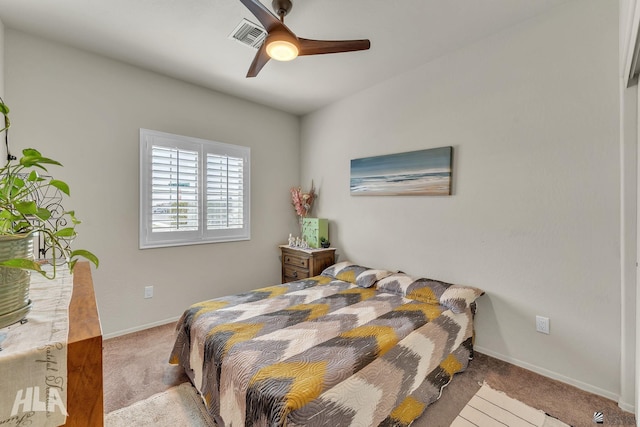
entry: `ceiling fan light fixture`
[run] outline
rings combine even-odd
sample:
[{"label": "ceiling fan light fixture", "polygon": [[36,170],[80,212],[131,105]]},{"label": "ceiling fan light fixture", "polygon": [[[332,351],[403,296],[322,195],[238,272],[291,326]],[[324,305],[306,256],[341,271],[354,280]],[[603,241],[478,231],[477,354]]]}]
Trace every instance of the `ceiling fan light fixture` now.
[{"label": "ceiling fan light fixture", "polygon": [[266,51],[270,58],[280,61],[290,61],[296,58],[299,53],[299,49],[297,41],[291,40],[291,37],[282,37],[282,34],[274,34],[268,36],[266,42]]},{"label": "ceiling fan light fixture", "polygon": [[370,48],[371,42],[365,39],[359,40],[317,40],[298,38],[284,23],[284,18],[292,7],[292,0],[273,0],[272,5],[278,17],[267,9],[261,0],[239,0],[258,20],[267,33],[266,39],[260,46],[247,73],[247,78],[256,77],[262,68],[272,59],[280,61],[290,61],[301,55],[305,56],[366,50]]}]

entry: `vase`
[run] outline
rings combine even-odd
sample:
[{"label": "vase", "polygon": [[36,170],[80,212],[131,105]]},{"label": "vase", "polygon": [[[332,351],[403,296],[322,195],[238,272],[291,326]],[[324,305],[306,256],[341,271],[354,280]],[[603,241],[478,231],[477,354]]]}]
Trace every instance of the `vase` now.
[{"label": "vase", "polygon": [[[16,268],[0,267],[0,329],[17,322],[25,318],[31,308],[32,303],[29,297],[30,273],[29,271]],[[15,258],[22,258],[33,259],[33,237],[30,233],[25,235],[0,236],[0,261],[4,261]]]}]

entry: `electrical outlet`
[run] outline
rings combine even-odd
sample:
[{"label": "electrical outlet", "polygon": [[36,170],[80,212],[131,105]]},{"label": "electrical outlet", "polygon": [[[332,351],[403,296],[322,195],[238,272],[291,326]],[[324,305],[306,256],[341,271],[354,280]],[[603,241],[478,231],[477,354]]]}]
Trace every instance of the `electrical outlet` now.
[{"label": "electrical outlet", "polygon": [[546,334],[550,334],[550,322],[548,317],[536,316],[536,331]]},{"label": "electrical outlet", "polygon": [[153,296],[153,286],[145,286],[144,291],[144,297],[145,299],[152,298]]}]

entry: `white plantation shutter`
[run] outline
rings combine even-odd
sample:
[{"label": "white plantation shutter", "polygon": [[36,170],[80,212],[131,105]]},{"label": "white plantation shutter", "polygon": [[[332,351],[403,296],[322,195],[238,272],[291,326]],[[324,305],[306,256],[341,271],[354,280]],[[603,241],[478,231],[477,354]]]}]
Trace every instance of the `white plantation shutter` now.
[{"label": "white plantation shutter", "polygon": [[211,230],[231,228],[242,228],[244,223],[244,213],[243,206],[244,196],[243,158],[238,158],[207,153],[207,229]]},{"label": "white plantation shutter", "polygon": [[151,203],[152,207],[151,216],[151,232],[192,231],[199,229],[198,181],[198,152],[189,150],[152,145],[151,161],[152,165],[151,170]]},{"label": "white plantation shutter", "polygon": [[140,248],[145,248],[240,240],[248,240],[250,236],[249,212],[250,178],[250,149],[244,147],[141,129],[140,134],[140,183],[141,189],[140,218]]}]

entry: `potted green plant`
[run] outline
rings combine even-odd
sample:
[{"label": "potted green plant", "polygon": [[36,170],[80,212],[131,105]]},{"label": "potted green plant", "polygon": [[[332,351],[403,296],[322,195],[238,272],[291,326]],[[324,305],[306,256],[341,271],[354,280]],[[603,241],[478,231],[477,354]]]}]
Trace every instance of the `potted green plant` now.
[{"label": "potted green plant", "polygon": [[[0,168],[0,328],[22,319],[31,308],[31,302],[28,298],[30,271],[35,271],[50,279],[55,278],[57,265],[67,265],[72,270],[79,258],[83,258],[92,262],[97,267],[99,263],[98,258],[92,253],[83,249],[71,249],[71,243],[77,234],[75,228],[80,222],[76,217],[74,211],[67,211],[58,203],[50,205],[50,200],[42,196],[58,191],[66,196],[70,195],[69,186],[63,181],[48,176],[47,166],[62,166],[58,161],[45,157],[37,150],[30,148],[23,150],[21,159],[13,159],[8,154],[8,160],[4,167]],[[38,236],[48,249],[48,253],[53,267],[51,273],[42,268],[40,263],[34,259],[33,246],[34,236]],[[4,117],[4,125],[5,139],[10,126],[9,109],[0,97],[0,111]]]},{"label": "potted green plant", "polygon": [[328,248],[330,247],[330,243],[328,239],[324,237],[320,237],[320,244],[322,248]]}]

